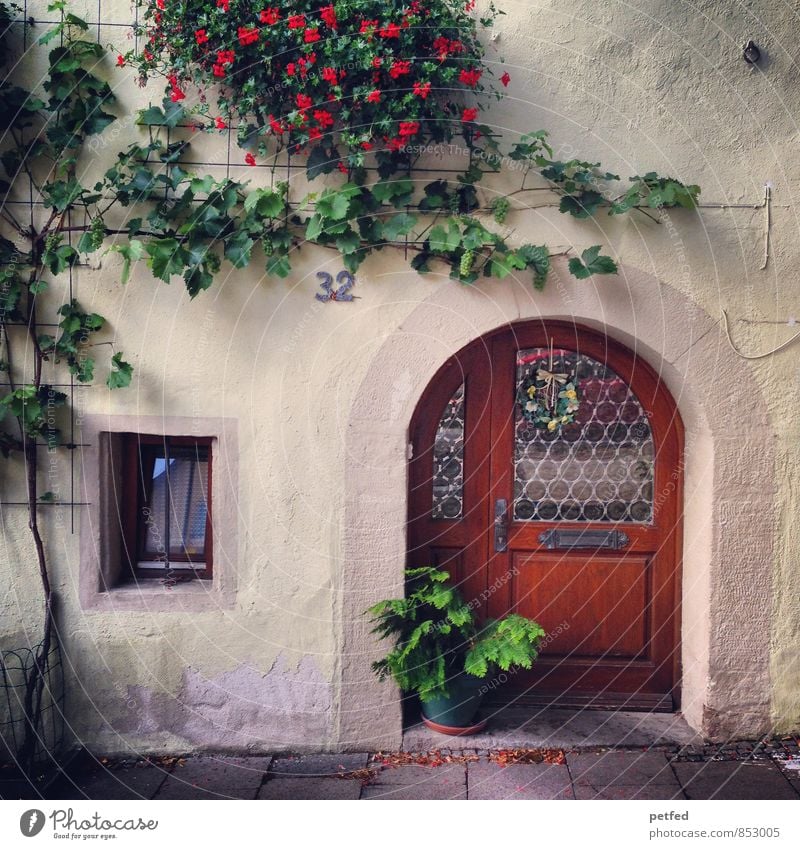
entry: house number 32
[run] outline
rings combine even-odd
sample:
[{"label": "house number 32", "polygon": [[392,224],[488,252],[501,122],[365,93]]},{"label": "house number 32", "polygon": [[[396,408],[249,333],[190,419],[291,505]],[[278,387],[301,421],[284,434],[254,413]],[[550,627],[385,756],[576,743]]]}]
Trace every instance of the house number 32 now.
[{"label": "house number 32", "polygon": [[350,301],[354,300],[354,296],[349,291],[353,286],[355,281],[351,273],[346,270],[342,270],[337,274],[335,279],[338,286],[334,288],[333,283],[334,279],[332,275],[326,272],[318,272],[317,277],[321,280],[320,287],[324,293],[316,293],[315,297],[319,301],[323,302],[336,301]]}]

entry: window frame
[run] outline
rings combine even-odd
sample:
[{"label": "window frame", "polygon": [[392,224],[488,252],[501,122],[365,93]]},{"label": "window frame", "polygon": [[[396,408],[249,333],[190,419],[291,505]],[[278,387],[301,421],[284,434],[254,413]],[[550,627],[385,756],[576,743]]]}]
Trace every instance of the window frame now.
[{"label": "window frame", "polygon": [[[135,581],[179,577],[206,580],[213,580],[213,448],[214,438],[163,434],[147,434],[126,432],[121,434],[123,441],[123,466],[122,471],[121,504],[123,563],[128,579]],[[144,482],[140,473],[140,446],[163,446],[167,455],[170,447],[203,447],[207,453],[206,512],[204,547],[202,558],[204,566],[195,569],[191,564],[199,562],[200,556],[183,553],[176,555],[168,554],[165,566],[147,566],[142,564],[156,561],[146,559],[147,553],[145,549],[146,527],[140,520],[141,511],[145,503]]]}]

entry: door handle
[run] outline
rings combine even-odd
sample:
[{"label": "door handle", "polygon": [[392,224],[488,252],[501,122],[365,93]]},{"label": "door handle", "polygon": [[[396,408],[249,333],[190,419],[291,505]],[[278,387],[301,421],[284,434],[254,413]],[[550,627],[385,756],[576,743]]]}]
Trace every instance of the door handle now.
[{"label": "door handle", "polygon": [[508,543],[508,521],[507,517],[508,511],[507,499],[496,499],[494,509],[494,549],[496,553],[506,552]]}]

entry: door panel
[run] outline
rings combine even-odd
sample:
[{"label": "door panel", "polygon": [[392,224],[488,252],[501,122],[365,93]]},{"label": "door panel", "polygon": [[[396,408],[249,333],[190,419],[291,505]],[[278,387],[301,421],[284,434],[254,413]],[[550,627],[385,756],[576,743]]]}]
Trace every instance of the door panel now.
[{"label": "door panel", "polygon": [[637,556],[621,558],[597,556],[587,562],[583,556],[553,554],[534,556],[516,554],[515,561],[514,593],[516,612],[536,620],[552,638],[543,648],[542,655],[565,658],[581,655],[646,659],[647,651],[647,621],[648,595],[647,558]]},{"label": "door panel", "polygon": [[[511,675],[504,691],[507,698],[521,694],[552,704],[590,704],[671,708],[679,702],[677,654],[683,428],[670,395],[651,368],[628,350],[599,333],[560,322],[531,322],[513,326],[474,343],[449,361],[426,390],[411,424],[413,454],[410,469],[409,565],[450,562],[452,579],[481,614],[495,619],[514,611],[538,620],[548,634],[533,670]],[[576,372],[581,403],[575,422],[551,433],[531,426],[523,419],[518,401],[520,381],[540,367],[559,373]],[[509,508],[499,516],[506,545],[496,545],[495,512],[504,499]]]}]

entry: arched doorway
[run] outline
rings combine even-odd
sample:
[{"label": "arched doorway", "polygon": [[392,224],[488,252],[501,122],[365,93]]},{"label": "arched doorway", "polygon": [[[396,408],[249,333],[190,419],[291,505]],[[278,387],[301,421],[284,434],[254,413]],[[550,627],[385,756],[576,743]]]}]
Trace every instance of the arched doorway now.
[{"label": "arched doorway", "polygon": [[[632,352],[601,333],[568,322],[532,321],[511,325],[476,340],[446,362],[423,393],[412,419],[409,483],[408,565],[436,564],[447,569],[481,617],[495,618],[512,611],[537,619],[548,633],[535,669],[510,676],[496,692],[503,699],[555,705],[673,710],[679,706],[679,598],[681,547],[683,427],[673,399],[653,369]],[[528,424],[517,401],[521,384],[540,368],[549,369],[552,348],[554,372],[576,374],[581,401],[575,421],[552,432]]]}]

